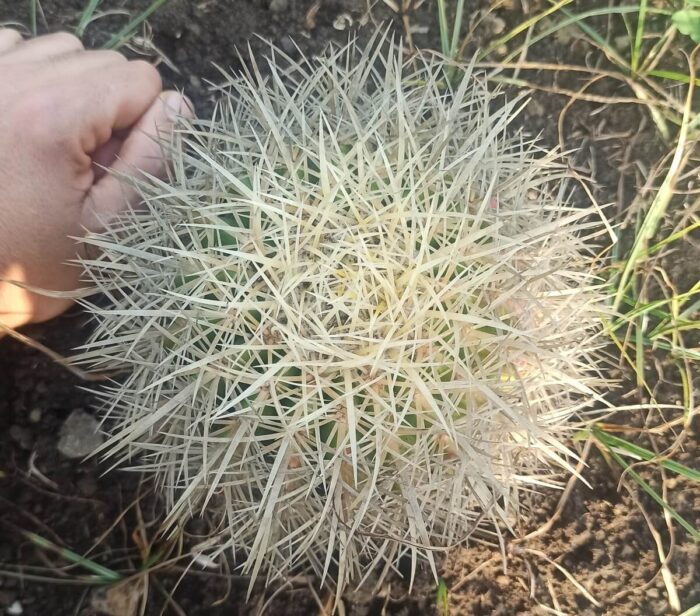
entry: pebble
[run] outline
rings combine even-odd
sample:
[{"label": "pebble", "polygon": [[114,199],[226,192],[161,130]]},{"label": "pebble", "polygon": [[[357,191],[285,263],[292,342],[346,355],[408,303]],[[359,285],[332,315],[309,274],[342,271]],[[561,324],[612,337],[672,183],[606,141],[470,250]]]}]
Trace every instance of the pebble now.
[{"label": "pebble", "polygon": [[508,576],[504,575],[498,575],[495,580],[499,587],[504,588],[506,588],[510,583],[510,579]]},{"label": "pebble", "polygon": [[500,34],[504,32],[506,27],[506,22],[502,18],[492,15],[485,20],[487,24],[490,28],[491,32],[496,35]]},{"label": "pebble", "polygon": [[194,23],[187,23],[186,27],[188,31],[189,32],[196,37],[200,37],[202,33],[202,29],[201,26],[196,23],[192,22]]},{"label": "pebble", "polygon": [[194,75],[190,75],[189,80],[190,85],[194,88],[198,90],[202,88],[202,82],[200,78]]},{"label": "pebble", "polygon": [[28,421],[33,424],[36,424],[40,422],[42,417],[42,412],[41,408],[32,408],[28,415]]},{"label": "pebble", "polygon": [[99,423],[95,418],[81,409],[76,409],[69,416],[63,424],[60,430],[60,435],[57,447],[59,452],[65,457],[71,459],[83,458],[91,453],[102,444],[103,440],[102,436],[99,432]]},{"label": "pebble", "polygon": [[636,554],[636,550],[629,543],[625,543],[621,549],[620,554],[621,558],[628,560],[632,560]]},{"label": "pebble", "polygon": [[22,605],[19,601],[15,601],[8,607],[7,607],[5,611],[8,616],[19,616],[23,613],[23,609]]},{"label": "pebble", "polygon": [[[536,99],[531,99],[527,107],[527,112],[532,116],[536,117],[541,118],[545,116],[545,109],[543,105]],[[536,196],[539,194],[537,190],[531,189],[528,192],[528,199],[531,192],[534,192]]]},{"label": "pebble", "polygon": [[288,8],[288,0],[271,0],[269,7],[272,12],[280,13],[286,11]]},{"label": "pebble", "polygon": [[342,31],[352,27],[353,23],[353,19],[351,15],[347,13],[342,13],[336,17],[333,23],[333,27],[337,30]]}]

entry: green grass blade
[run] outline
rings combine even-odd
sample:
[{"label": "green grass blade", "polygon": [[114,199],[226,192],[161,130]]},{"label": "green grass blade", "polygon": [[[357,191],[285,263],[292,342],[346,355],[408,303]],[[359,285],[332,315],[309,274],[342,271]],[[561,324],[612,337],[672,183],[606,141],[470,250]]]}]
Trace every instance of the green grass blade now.
[{"label": "green grass blade", "polygon": [[[700,330],[700,322],[681,319],[669,324],[663,324],[659,326],[653,331],[649,333],[649,338],[652,342],[665,335],[675,333],[673,332],[688,331],[693,331]],[[694,304],[697,310],[698,304]]]},{"label": "green grass blade", "polygon": [[86,28],[92,19],[96,10],[101,2],[101,0],[90,0],[83,10],[78,24],[75,30],[75,34],[80,38],[83,36]]},{"label": "green grass blade", "polygon": [[639,65],[639,60],[641,52],[641,47],[643,38],[646,14],[647,6],[647,0],[641,0],[634,43],[632,50],[631,61],[631,69],[633,73],[637,72]]},{"label": "green grass blade", "polygon": [[[685,301],[700,293],[700,289],[694,288],[686,292],[675,296],[672,298],[666,298],[649,302],[645,304],[636,307],[622,318],[615,321],[611,326],[613,330],[617,330],[631,319],[635,318],[642,315],[649,314],[667,320],[671,318],[669,313],[657,309],[673,301]],[[623,303],[634,304],[630,298],[626,297]]]},{"label": "green grass blade", "polygon": [[628,15],[622,15],[621,17],[624,24],[627,35],[627,39],[629,43],[630,49],[630,57],[632,56],[633,50],[633,45],[634,37],[632,29],[630,23]]},{"label": "green grass blade", "polygon": [[448,590],[445,581],[441,577],[439,584],[436,595],[437,613],[440,616],[450,616],[449,599],[448,594]]},{"label": "green grass blade", "polygon": [[450,46],[447,22],[445,0],[437,0],[439,25],[441,48],[442,53],[445,57],[449,57],[450,53]]},{"label": "green grass blade", "polygon": [[606,446],[606,449],[624,471],[633,478],[636,483],[660,506],[667,511],[676,522],[687,531],[690,536],[696,541],[700,540],[700,533],[674,509],[635,471],[630,466],[614,449]]},{"label": "green grass blade", "polygon": [[[613,15],[625,15],[641,11],[641,5],[626,5],[624,6],[603,8],[586,11],[579,14],[575,14],[566,9],[562,8],[561,12],[568,18],[557,25],[556,29],[574,24],[578,27],[598,45],[602,49],[619,65],[623,68],[630,68],[628,63],[595,29],[585,23],[585,20],[592,17],[599,17]],[[654,8],[648,8],[644,0],[645,14],[668,15],[672,14],[669,10]]]},{"label": "green grass blade", "polygon": [[132,19],[106,43],[105,48],[110,49],[116,49],[125,44],[125,43],[141,24],[166,3],[169,0],[154,0],[151,4],[138,15]]},{"label": "green grass blade", "polygon": [[660,307],[669,303],[670,299],[664,299],[652,301],[642,305],[634,298],[627,295],[623,298],[623,304],[633,309],[611,324],[613,332],[629,322],[629,320],[643,313],[662,319],[667,319],[671,316],[668,311],[661,310]]},{"label": "green grass blade", "polygon": [[29,0],[30,16],[30,29],[33,37],[37,37],[37,8],[38,0]]},{"label": "green grass blade", "polygon": [[[682,238],[700,227],[700,221],[697,221],[684,228],[668,236],[651,247],[643,253],[643,256],[647,256],[657,252],[666,245]],[[696,81],[700,84],[700,80]]]},{"label": "green grass blade", "polygon": [[594,426],[592,432],[596,438],[610,448],[614,447],[618,449],[622,450],[631,456],[648,461],[652,461],[670,471],[696,482],[700,482],[700,472],[672,460],[658,459],[654,452],[611,434],[599,428]]},{"label": "green grass blade", "polygon": [[667,314],[655,327],[649,334],[649,338],[653,339],[664,334],[676,331],[700,329],[700,322],[696,316],[700,310],[700,298],[694,301],[684,308],[685,304],[700,293],[700,280],[687,292],[679,295],[675,295],[667,301],[676,303],[675,314]]},{"label": "green grass blade", "polygon": [[[583,21],[589,17],[608,15],[613,12],[608,9],[603,9],[596,11],[590,11],[576,15],[565,9],[561,11],[569,18],[569,23],[573,23],[595,42],[607,55],[622,67],[626,67],[627,63],[621,55],[597,32]],[[629,11],[614,11],[621,14],[635,12],[639,9],[636,7],[623,7],[625,8],[634,9]]]},{"label": "green grass blade", "polygon": [[[645,371],[644,367],[645,361],[645,350],[643,340],[645,332],[646,315],[642,313],[634,319],[634,330],[635,346],[634,344],[637,381],[637,385],[640,389],[645,383]],[[632,287],[634,296],[638,297],[638,280],[634,278]]]},{"label": "green grass blade", "polygon": [[25,532],[24,535],[39,548],[53,552],[61,556],[67,561],[77,565],[95,574],[105,583],[113,583],[122,580],[123,576],[117,572],[83,557],[69,549],[63,548],[40,536],[34,533],[29,532]]},{"label": "green grass blade", "polygon": [[638,6],[625,6],[623,7],[615,7],[596,9],[577,14],[573,13],[565,8],[561,9],[562,14],[567,18],[558,24],[559,27],[567,27],[574,24],[590,38],[617,63],[624,67],[628,64],[621,55],[594,29],[584,22],[591,17],[595,17],[608,16],[614,14],[618,14],[622,15],[637,12]]},{"label": "green grass blade", "polygon": [[455,22],[452,35],[452,40],[450,50],[450,58],[453,60],[458,60],[457,56],[458,52],[462,21],[464,10],[464,0],[458,0],[455,18]]},{"label": "green grass blade", "polygon": [[671,183],[672,170],[669,170],[660,190],[655,197],[639,231],[636,235],[630,254],[623,267],[613,304],[614,311],[619,308],[633,273],[637,265],[643,258],[648,242],[655,234],[664,216],[673,193]]},{"label": "green grass blade", "polygon": [[[657,69],[655,69],[647,72],[647,75],[659,78],[675,81],[681,83],[688,84],[690,83],[690,79],[689,75],[676,71]],[[694,81],[696,86],[700,86],[700,78],[695,78]]]},{"label": "green grass blade", "polygon": [[571,3],[574,0],[559,0],[555,5],[544,11],[523,22],[493,42],[482,52],[478,54],[478,59],[481,60],[488,56],[494,50],[508,42],[519,34],[526,31],[532,26],[551,14],[556,12],[566,5]]},{"label": "green grass blade", "polygon": [[[571,25],[576,25],[610,56],[614,61],[624,69],[629,70],[629,64],[602,36],[584,22],[587,18],[611,15],[624,15],[638,12],[639,6],[624,6],[595,9],[576,14],[560,6],[569,2],[560,2],[548,11],[530,19],[527,23],[535,21],[545,14],[549,14],[556,9],[562,12],[567,18],[544,30],[531,38],[527,45],[531,46],[554,33]],[[489,46],[478,58],[480,60],[493,50],[497,48],[496,43],[512,38],[511,33],[520,33],[523,29],[519,26]],[[523,44],[513,51],[505,58],[504,62],[511,61],[522,52]],[[649,14],[664,14],[669,13],[660,9],[646,9]]]},{"label": "green grass blade", "polygon": [[695,361],[700,361],[700,351],[684,348],[659,338],[653,340],[645,337],[644,339],[644,343],[650,346],[670,352],[671,356],[678,358],[683,358]]}]

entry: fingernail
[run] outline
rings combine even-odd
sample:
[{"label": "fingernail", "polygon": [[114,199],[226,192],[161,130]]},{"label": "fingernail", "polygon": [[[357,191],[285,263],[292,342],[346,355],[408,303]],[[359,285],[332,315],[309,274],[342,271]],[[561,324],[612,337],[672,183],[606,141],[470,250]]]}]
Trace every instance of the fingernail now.
[{"label": "fingernail", "polygon": [[174,122],[181,118],[190,118],[194,116],[193,106],[190,100],[185,96],[177,92],[173,91],[171,92],[167,92],[162,95],[162,99],[164,104],[165,114],[169,121]]}]

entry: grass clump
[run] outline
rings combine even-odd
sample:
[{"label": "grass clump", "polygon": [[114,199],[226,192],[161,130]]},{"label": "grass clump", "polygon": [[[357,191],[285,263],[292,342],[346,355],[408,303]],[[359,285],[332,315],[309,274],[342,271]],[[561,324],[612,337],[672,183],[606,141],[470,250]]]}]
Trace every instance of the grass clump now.
[{"label": "grass clump", "polygon": [[176,135],[178,156],[168,180],[141,183],[145,207],[112,223],[108,231],[85,240],[102,252],[84,263],[87,275],[109,301],[87,304],[99,325],[78,360],[94,369],[127,371],[124,380],[101,392],[112,433],[101,452],[118,464],[128,461],[155,475],[167,498],[170,525],[205,512],[216,530],[198,549],[212,557],[231,548],[245,574],[278,577],[299,566],[312,569],[334,587],[362,581],[376,565],[385,573],[402,557],[427,562],[435,573],[434,550],[465,541],[474,528],[484,524],[513,526],[523,512],[524,493],[560,483],[575,455],[564,445],[579,416],[595,398],[601,310],[606,292],[592,272],[591,240],[606,231],[598,211],[568,204],[567,171],[556,155],[508,128],[522,100],[501,101],[470,69],[453,89],[445,79],[446,64],[425,55],[406,61],[398,49],[375,44],[363,52],[353,45],[296,62],[273,49],[264,73],[256,66],[224,87],[214,118],[181,126]]},{"label": "grass clump", "polygon": [[[127,22],[116,32],[112,34],[102,47],[108,49],[117,49],[131,43],[138,31],[154,13],[167,4],[168,0],[151,0],[145,8],[132,14],[123,8],[106,8],[102,0],[85,0],[85,4],[79,11],[76,17],[77,23],[74,28],[75,35],[83,39],[89,26],[96,21],[107,16],[122,14],[127,16]],[[28,29],[31,36],[35,37],[40,34],[39,22],[43,20],[45,28],[48,26],[39,0],[29,0],[29,25]]]}]

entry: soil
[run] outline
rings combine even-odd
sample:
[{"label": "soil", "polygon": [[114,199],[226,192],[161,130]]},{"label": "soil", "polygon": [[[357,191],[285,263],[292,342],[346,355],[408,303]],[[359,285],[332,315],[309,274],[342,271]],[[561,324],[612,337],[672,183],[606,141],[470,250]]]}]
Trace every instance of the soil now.
[{"label": "soil", "polygon": [[[331,599],[314,580],[299,575],[284,586],[255,585],[247,602],[248,580],[199,567],[182,577],[184,562],[170,563],[175,547],[152,541],[158,518],[158,497],[136,474],[109,472],[94,460],[68,460],[57,451],[58,433],[67,416],[78,408],[94,414],[96,405],[84,382],[36,350],[5,337],[0,342],[0,612],[36,615],[100,614],[100,606],[119,616],[133,614],[134,602],[146,597],[144,614],[248,614],[293,615],[322,614]],[[449,612],[439,612],[435,582],[423,569],[411,590],[398,573],[379,588],[347,593],[342,600],[343,613],[358,615],[503,615],[556,613],[619,616],[671,614],[654,532],[667,552],[667,561],[683,610],[700,603],[700,559],[697,546],[678,525],[667,525],[659,507],[646,495],[620,485],[619,468],[608,463],[593,446],[583,475],[591,488],[578,481],[550,531],[527,541],[505,538],[502,550],[476,541],[451,551],[441,562],[440,573],[448,589]],[[366,39],[382,21],[400,27],[401,21],[384,3],[349,0],[223,0],[171,0],[149,20],[150,35],[161,56],[160,67],[167,85],[183,88],[204,115],[214,102],[206,83],[220,78],[217,66],[234,71],[266,48],[256,36],[271,40],[289,54],[318,52],[330,41],[344,42],[350,31]],[[617,203],[622,214],[645,179],[645,173],[665,150],[642,106],[578,102],[567,112],[563,124],[563,147],[572,151],[571,165],[594,178],[593,192],[600,203]],[[26,328],[25,334],[66,356],[89,335],[90,323],[77,308],[49,323]],[[102,588],[51,550],[37,548],[22,531],[30,531],[125,574],[125,583]],[[541,132],[545,143],[555,146],[560,138],[556,120],[568,99],[536,91],[522,121],[530,132]],[[589,45],[570,31],[533,48],[530,57],[584,64],[592,58]],[[530,13],[523,15],[524,2],[510,2],[477,30],[472,46],[488,44],[502,28],[517,24],[547,3],[530,0]],[[696,528],[700,527],[700,491],[686,478],[668,478],[668,502]],[[71,28],[85,0],[42,0],[41,31]],[[409,13],[416,45],[437,48],[437,19],[431,2]],[[520,538],[545,524],[556,510],[561,493],[547,492],[533,499],[534,516],[517,530]],[[698,249],[686,241],[681,246],[674,276],[683,290],[697,280]],[[94,47],[110,37],[121,17],[103,17],[88,29],[86,41]],[[0,20],[28,24],[27,2],[0,0]],[[533,77],[540,85],[577,88],[577,76],[539,72]],[[697,425],[674,459],[697,468]],[[679,394],[675,384],[661,383],[660,400],[674,403]],[[465,1],[465,21],[469,23],[488,2]],[[145,6],[146,1],[103,2],[105,8],[122,7],[132,10]],[[640,428],[648,418],[642,414],[613,419]],[[597,93],[620,96],[620,86],[603,81]],[[638,472],[658,490],[660,477],[644,466]],[[628,375],[618,370],[623,392],[634,388]],[[149,567],[149,558],[158,553],[156,567]],[[197,520],[188,533],[197,534]]]}]

